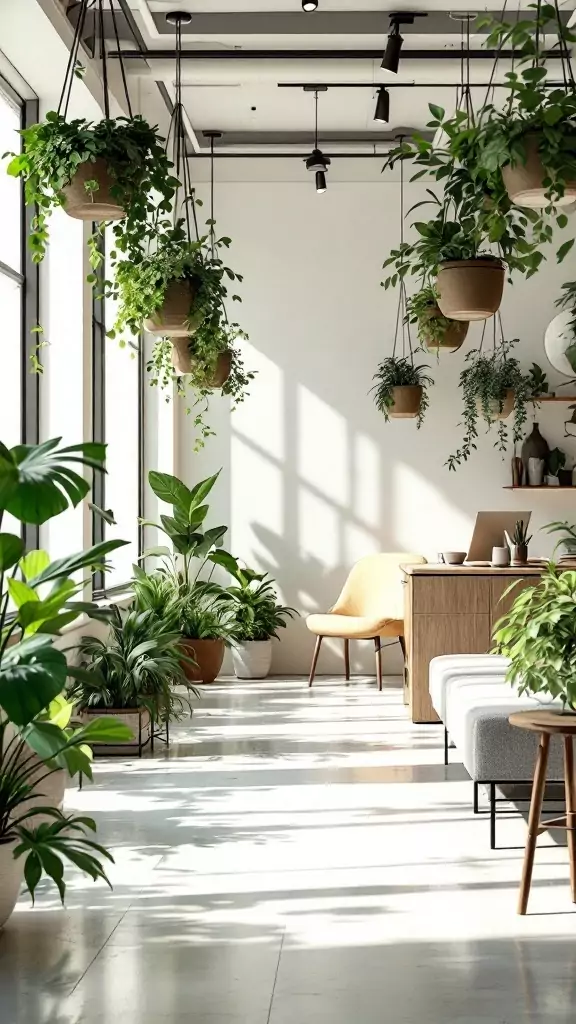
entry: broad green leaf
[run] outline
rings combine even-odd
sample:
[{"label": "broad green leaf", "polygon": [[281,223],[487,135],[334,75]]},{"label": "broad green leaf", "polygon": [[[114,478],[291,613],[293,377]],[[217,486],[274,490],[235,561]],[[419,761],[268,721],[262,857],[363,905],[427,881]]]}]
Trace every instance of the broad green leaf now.
[{"label": "broad green leaf", "polygon": [[18,610],[25,605],[30,603],[39,604],[40,600],[34,589],[24,582],[15,578],[8,579],[8,589],[11,599]]},{"label": "broad green leaf", "polygon": [[118,540],[108,540],[93,546],[84,552],[80,552],[74,555],[59,559],[53,562],[37,576],[30,581],[31,585],[38,586],[42,583],[68,576],[83,568],[95,569],[103,565],[105,556],[111,552],[129,543],[128,541]]},{"label": "broad green leaf", "polygon": [[187,514],[192,499],[192,495],[188,487],[175,476],[155,471],[150,471],[148,475],[149,483],[153,491],[159,499],[175,506]]},{"label": "broad green leaf", "polygon": [[227,551],[222,550],[218,550],[208,554],[208,560],[227,569],[233,576],[238,567],[237,559]]},{"label": "broad green leaf", "polygon": [[49,637],[35,637],[24,640],[9,648],[2,658],[0,677],[0,705],[13,723],[19,726],[25,726],[37,715],[49,706],[50,702],[64,689],[67,675],[67,665],[65,656],[61,651],[55,650]]},{"label": "broad green leaf", "polygon": [[21,560],[20,567],[26,580],[32,579],[40,574],[50,563],[50,557],[47,551],[39,549],[29,551]]},{"label": "broad green leaf", "polygon": [[576,239],[572,238],[562,244],[557,251],[556,256],[558,263],[562,262],[566,256],[570,252]]},{"label": "broad green leaf", "polygon": [[0,508],[5,509],[8,502],[15,492],[18,484],[18,470],[12,454],[3,444],[0,447]]},{"label": "broad green leaf", "polygon": [[191,494],[191,498],[189,510],[190,519],[193,518],[192,514],[196,509],[204,500],[206,496],[210,493],[220,474],[221,470],[219,470],[216,474],[200,482],[193,487]]},{"label": "broad green leaf", "polygon": [[23,541],[17,535],[6,533],[0,533],[0,572],[4,572],[16,564],[20,558],[24,549]]},{"label": "broad green leaf", "polygon": [[16,483],[9,484],[6,499],[2,500],[2,473],[0,467],[0,505],[23,522],[40,525],[67,509],[70,504],[76,506],[89,491],[89,482],[75,470],[70,468],[69,463],[96,468],[102,468],[106,446],[92,442],[58,449],[61,438],[55,438],[38,445],[18,445],[11,451],[16,467],[17,478]]}]

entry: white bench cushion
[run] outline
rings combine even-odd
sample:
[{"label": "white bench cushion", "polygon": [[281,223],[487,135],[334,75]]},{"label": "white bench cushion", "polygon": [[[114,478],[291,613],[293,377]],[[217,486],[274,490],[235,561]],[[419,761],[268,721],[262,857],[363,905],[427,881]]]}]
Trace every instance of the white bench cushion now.
[{"label": "white bench cushion", "polygon": [[454,681],[464,676],[476,676],[480,679],[484,677],[502,682],[506,671],[509,665],[509,659],[498,655],[463,654],[465,655],[445,655],[436,657],[431,660],[429,670],[429,690],[433,707],[444,724],[448,729],[447,714],[447,692]]}]

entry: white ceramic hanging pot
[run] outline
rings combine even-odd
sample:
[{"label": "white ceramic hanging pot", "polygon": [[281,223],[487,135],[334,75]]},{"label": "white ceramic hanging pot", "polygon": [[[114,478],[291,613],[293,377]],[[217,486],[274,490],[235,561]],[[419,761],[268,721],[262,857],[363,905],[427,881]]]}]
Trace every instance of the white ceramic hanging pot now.
[{"label": "white ceramic hanging pot", "polygon": [[236,676],[242,679],[260,679],[268,676],[270,669],[272,657],[272,640],[249,641],[236,645],[232,649],[233,663]]},{"label": "white ceramic hanging pot", "polygon": [[5,925],[12,913],[16,904],[22,883],[24,868],[24,858],[14,859],[13,854],[14,850],[18,844],[18,840],[0,844],[0,929]]},{"label": "white ceramic hanging pot", "polygon": [[[554,317],[545,331],[544,344],[546,355],[553,368],[566,377],[572,378],[576,377],[576,336],[570,328],[570,324],[576,318],[573,310],[567,310]],[[569,354],[574,364],[574,366],[566,354],[573,347],[575,352]]]}]

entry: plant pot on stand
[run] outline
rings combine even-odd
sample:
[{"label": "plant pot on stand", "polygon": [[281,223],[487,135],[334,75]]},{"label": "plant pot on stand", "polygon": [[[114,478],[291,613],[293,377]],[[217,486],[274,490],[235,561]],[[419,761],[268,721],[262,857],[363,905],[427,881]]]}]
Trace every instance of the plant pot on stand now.
[{"label": "plant pot on stand", "polygon": [[[86,221],[117,221],[126,217],[126,212],[111,192],[116,182],[110,173],[105,159],[99,156],[94,162],[88,161],[79,165],[69,184],[63,187],[64,202],[63,207],[66,213],[73,218]],[[86,183],[96,182],[98,187],[94,189],[86,189]]]},{"label": "plant pot on stand", "polygon": [[183,667],[187,678],[190,682],[211,683],[216,679],[222,667],[225,651],[225,642],[221,639],[195,639],[185,638],[180,641],[180,645],[187,656],[197,663],[195,665],[188,662],[183,662]]},{"label": "plant pot on stand", "polygon": [[487,319],[499,309],[502,300],[505,275],[505,267],[499,259],[479,258],[478,259],[446,261],[441,263],[437,279],[438,305],[443,315],[450,319],[458,321],[473,321]]},{"label": "plant pot on stand", "polygon": [[[529,134],[523,140],[526,152],[526,163],[520,160],[513,166],[509,164],[502,167],[502,177],[510,200],[516,205],[531,208],[544,208],[551,204],[546,194],[550,188],[543,186],[543,180],[549,176],[548,172],[542,163],[539,152],[540,134]],[[554,200],[554,205],[559,207],[568,205],[576,201],[576,181],[566,183],[564,195]]]},{"label": "plant pot on stand", "polygon": [[242,679],[259,679],[267,677],[270,671],[272,656],[272,639],[256,641],[246,641],[235,645],[232,649],[233,664],[236,676]]}]

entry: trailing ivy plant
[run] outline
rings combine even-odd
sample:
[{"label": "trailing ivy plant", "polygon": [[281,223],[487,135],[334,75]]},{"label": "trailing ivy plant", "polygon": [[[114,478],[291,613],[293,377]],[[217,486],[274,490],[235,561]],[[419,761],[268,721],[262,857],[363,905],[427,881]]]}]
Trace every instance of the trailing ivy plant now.
[{"label": "trailing ivy plant", "polygon": [[518,342],[518,338],[508,342],[500,342],[490,354],[479,349],[469,352],[466,357],[466,365],[460,375],[460,386],[463,397],[463,416],[462,423],[464,434],[462,446],[446,460],[450,470],[454,470],[466,460],[477,447],[479,421],[483,420],[489,430],[497,421],[497,438],[493,445],[504,455],[509,444],[509,430],[506,421],[497,417],[503,410],[507,390],[512,389],[514,393],[512,439],[514,443],[521,441],[527,417],[526,405],[534,398],[533,374],[523,371],[518,360],[510,355],[511,347]]},{"label": "trailing ivy plant", "polygon": [[438,294],[435,287],[430,285],[421,289],[415,294],[406,299],[406,306],[405,323],[417,326],[417,336],[423,350],[438,348],[442,346],[448,330],[456,323],[442,314],[438,306]]},{"label": "trailing ivy plant", "polygon": [[425,365],[415,365],[411,358],[391,356],[384,359],[379,365],[373,378],[376,382],[371,390],[374,394],[374,400],[377,408],[384,416],[387,423],[390,418],[390,411],[394,404],[394,388],[404,386],[422,386],[422,395],[417,418],[417,429],[421,427],[429,402],[427,387],[434,384],[433,380],[425,371],[429,368]]},{"label": "trailing ivy plant", "polygon": [[[124,219],[113,224],[116,249],[131,258],[140,253],[144,240],[154,232],[153,218],[170,212],[178,180],[172,175],[172,164],[164,151],[164,140],[142,116],[107,118],[95,123],[82,119],[68,120],[56,111],[49,111],[44,121],[21,130],[23,144],[22,153],[13,154],[7,169],[8,173],[23,180],[26,205],[37,207],[29,239],[33,260],[38,263],[44,258],[49,239],[49,218],[54,209],[65,205],[64,189],[71,181],[80,165],[100,158],[104,159],[113,182],[111,193],[127,214]],[[97,231],[91,237],[91,260],[95,268],[100,262]],[[98,186],[96,180],[88,180],[85,185],[87,192],[94,195]],[[152,193],[159,197],[155,202],[151,197]]]}]

